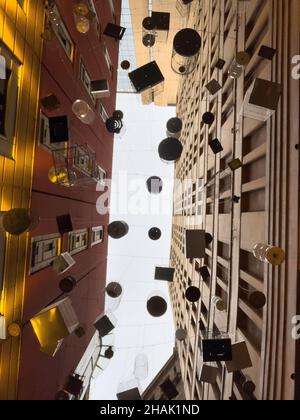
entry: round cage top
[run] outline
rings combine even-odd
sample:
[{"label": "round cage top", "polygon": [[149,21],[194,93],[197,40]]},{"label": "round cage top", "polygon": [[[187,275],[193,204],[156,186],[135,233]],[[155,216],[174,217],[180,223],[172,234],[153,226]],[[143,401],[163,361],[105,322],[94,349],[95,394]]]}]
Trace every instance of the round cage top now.
[{"label": "round cage top", "polygon": [[113,113],[112,117],[116,119],[122,120],[124,118],[124,114],[123,111],[119,110],[115,110]]},{"label": "round cage top", "polygon": [[124,70],[129,70],[131,65],[130,66],[130,62],[127,60],[123,60],[121,63],[121,68]]},{"label": "round cage top", "polygon": [[176,134],[182,130],[183,124],[182,120],[179,118],[176,117],[169,119],[167,123],[167,128],[168,132]]},{"label": "round cage top", "polygon": [[187,333],[185,329],[180,328],[176,330],[176,334],[175,335],[177,340],[180,341],[184,341],[186,339],[187,335]]},{"label": "round cage top", "polygon": [[144,19],[142,24],[144,29],[148,31],[151,31],[155,29],[155,23],[153,19],[151,18],[153,17],[148,17],[144,18]]},{"label": "round cage top", "polygon": [[150,239],[156,241],[154,240],[158,240],[160,239],[162,234],[160,229],[156,227],[154,227],[150,229],[148,234]]},{"label": "round cage top", "polygon": [[163,183],[162,179],[156,176],[151,176],[147,181],[147,188],[149,192],[153,194],[160,194],[163,188]]},{"label": "round cage top", "polygon": [[185,57],[191,57],[195,56],[199,52],[201,48],[202,42],[201,38],[198,32],[193,29],[187,28],[183,29],[176,34],[174,38],[173,45],[174,51],[179,55]]},{"label": "round cage top", "polygon": [[267,301],[266,297],[263,293],[258,291],[253,291],[255,292],[250,293],[248,298],[251,305],[256,309],[261,309],[266,305]]},{"label": "round cage top", "polygon": [[204,124],[211,125],[215,121],[215,117],[213,113],[209,112],[205,112],[202,116],[202,120]]},{"label": "round cage top", "polygon": [[194,286],[190,286],[186,291],[185,296],[188,301],[193,303],[199,301],[200,297],[201,297],[201,293],[199,288]]},{"label": "round cage top", "polygon": [[181,156],[183,149],[183,147],[180,141],[176,138],[169,137],[169,138],[164,139],[160,144],[158,150],[160,158],[165,161],[170,162],[174,162],[178,160]]},{"label": "round cage top", "polygon": [[32,219],[29,213],[28,209],[22,208],[15,208],[3,213],[2,220],[2,225],[5,231],[10,234],[17,236],[25,232],[29,229],[32,222]]},{"label": "round cage top", "polygon": [[142,41],[144,46],[148,48],[150,48],[154,46],[155,44],[156,39],[154,35],[152,34],[146,34],[145,36],[144,34]]},{"label": "round cage top", "polygon": [[68,276],[60,280],[59,286],[61,291],[65,293],[69,293],[73,290],[76,285],[76,280],[75,278],[71,276]]},{"label": "round cage top", "polygon": [[160,317],[164,315],[166,313],[167,309],[167,303],[165,299],[161,296],[157,295],[154,295],[149,298],[147,302],[147,309],[149,314],[154,317]]},{"label": "round cage top", "polygon": [[121,296],[122,292],[122,286],[117,282],[111,282],[107,285],[106,290],[106,292],[108,296],[115,299]]},{"label": "round cage top", "polygon": [[113,238],[115,239],[119,239],[123,237],[128,234],[129,228],[129,227],[127,223],[123,221],[116,221],[111,223],[110,223],[108,227],[108,235]]}]

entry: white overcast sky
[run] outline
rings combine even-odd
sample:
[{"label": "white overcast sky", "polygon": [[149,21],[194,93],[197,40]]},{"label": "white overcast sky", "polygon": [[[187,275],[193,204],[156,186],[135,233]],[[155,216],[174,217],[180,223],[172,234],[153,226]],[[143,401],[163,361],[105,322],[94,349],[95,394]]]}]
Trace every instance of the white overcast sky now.
[{"label": "white overcast sky", "polygon": [[[175,115],[175,108],[169,107],[163,108],[152,105],[142,106],[139,96],[130,94],[119,94],[117,108],[123,110],[126,127],[126,133],[123,138],[115,140],[111,210],[111,220],[124,220],[129,224],[130,230],[128,235],[120,240],[110,240],[109,247],[107,282],[114,281],[120,282],[124,290],[120,305],[114,313],[118,320],[118,324],[114,331],[115,337],[115,354],[108,367],[92,385],[91,399],[104,400],[115,400],[119,383],[133,378],[134,360],[136,355],[142,353],[148,355],[149,365],[149,377],[141,383],[143,391],[163,366],[172,353],[174,345],[174,329],[172,312],[169,300],[168,285],[164,282],[154,280],[154,270],[156,265],[169,265],[172,217],[173,176],[174,166],[162,162],[158,155],[158,145],[166,136],[166,121]],[[168,302],[168,312],[160,318],[154,318],[149,315],[146,308],[147,297],[156,290],[162,290]],[[146,180],[153,175],[161,177],[164,181],[164,189],[160,195],[150,195],[146,188]],[[151,241],[148,237],[148,230],[154,226],[162,229],[162,238],[158,241]],[[129,206],[126,210],[126,200]]]}]

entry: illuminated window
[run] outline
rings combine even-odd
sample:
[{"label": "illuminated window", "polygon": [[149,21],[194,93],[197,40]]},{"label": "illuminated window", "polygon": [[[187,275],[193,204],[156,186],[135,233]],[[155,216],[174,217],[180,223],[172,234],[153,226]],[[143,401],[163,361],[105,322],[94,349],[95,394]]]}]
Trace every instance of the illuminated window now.
[{"label": "illuminated window", "polygon": [[87,249],[88,247],[88,229],[80,229],[82,230],[77,230],[69,233],[68,244],[68,249],[70,254],[72,255],[80,252]]},{"label": "illuminated window", "polygon": [[32,238],[31,251],[31,265],[30,272],[33,273],[51,265],[56,256],[59,255],[60,249],[60,235],[56,234],[51,234],[53,235],[48,235],[36,237]]},{"label": "illuminated window", "polygon": [[18,91],[19,71],[20,64],[5,47],[1,45],[0,48],[1,65],[0,88],[0,154],[12,159],[12,154],[15,135],[17,108]]},{"label": "illuminated window", "polygon": [[56,35],[59,42],[65,51],[71,61],[73,61],[74,45],[70,36],[65,26],[62,21],[57,8],[55,6],[54,9],[55,13],[59,16],[59,21],[58,25],[54,25],[52,26],[53,30]]},{"label": "illuminated window", "polygon": [[91,245],[92,247],[98,244],[103,242],[104,238],[104,231],[103,226],[98,226],[100,227],[93,227],[92,230],[91,241]]}]

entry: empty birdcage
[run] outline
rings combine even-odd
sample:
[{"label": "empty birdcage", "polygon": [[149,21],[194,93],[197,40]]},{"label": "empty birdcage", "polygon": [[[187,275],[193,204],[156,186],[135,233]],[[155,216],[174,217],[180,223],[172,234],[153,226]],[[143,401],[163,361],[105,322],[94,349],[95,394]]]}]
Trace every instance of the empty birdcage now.
[{"label": "empty birdcage", "polygon": [[86,144],[76,144],[67,148],[52,150],[54,165],[49,172],[49,177],[52,182],[62,186],[68,187],[97,182],[103,182],[105,178],[105,172],[96,161],[96,153]]},{"label": "empty birdcage", "polygon": [[187,75],[191,73],[195,70],[197,63],[202,43],[202,40],[199,34],[196,30],[190,28],[186,28],[181,30],[175,35],[173,43],[173,48],[171,66],[174,72],[181,75]]}]

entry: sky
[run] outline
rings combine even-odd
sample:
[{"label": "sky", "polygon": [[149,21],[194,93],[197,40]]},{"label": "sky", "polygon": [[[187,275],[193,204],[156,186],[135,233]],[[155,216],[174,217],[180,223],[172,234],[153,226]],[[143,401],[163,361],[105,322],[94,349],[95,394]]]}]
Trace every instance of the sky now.
[{"label": "sky", "polygon": [[[115,354],[108,367],[92,384],[90,398],[100,400],[114,400],[120,383],[133,379],[134,363],[135,357],[139,354],[144,354],[148,357],[149,373],[148,378],[140,383],[143,391],[164,365],[173,352],[175,333],[167,283],[154,280],[155,265],[169,266],[173,205],[173,181],[174,165],[163,163],[158,156],[158,145],[166,136],[166,121],[175,115],[175,107],[160,108],[153,105],[142,106],[139,95],[129,94],[119,94],[117,100],[117,108],[123,110],[126,132],[123,137],[115,139],[113,167],[113,179],[110,215],[111,220],[125,220],[129,226],[129,232],[127,236],[119,240],[110,239],[109,244],[107,283],[114,280],[122,284],[123,292],[119,307],[113,312],[119,322],[114,331]],[[161,291],[168,304],[168,309],[165,315],[159,318],[154,318],[148,314],[146,306],[147,300],[151,293]],[[153,175],[162,177],[164,185],[162,193],[158,195],[149,194],[146,185],[146,180]],[[148,232],[151,227],[158,227],[163,231],[160,241],[151,241],[148,236]]]}]

